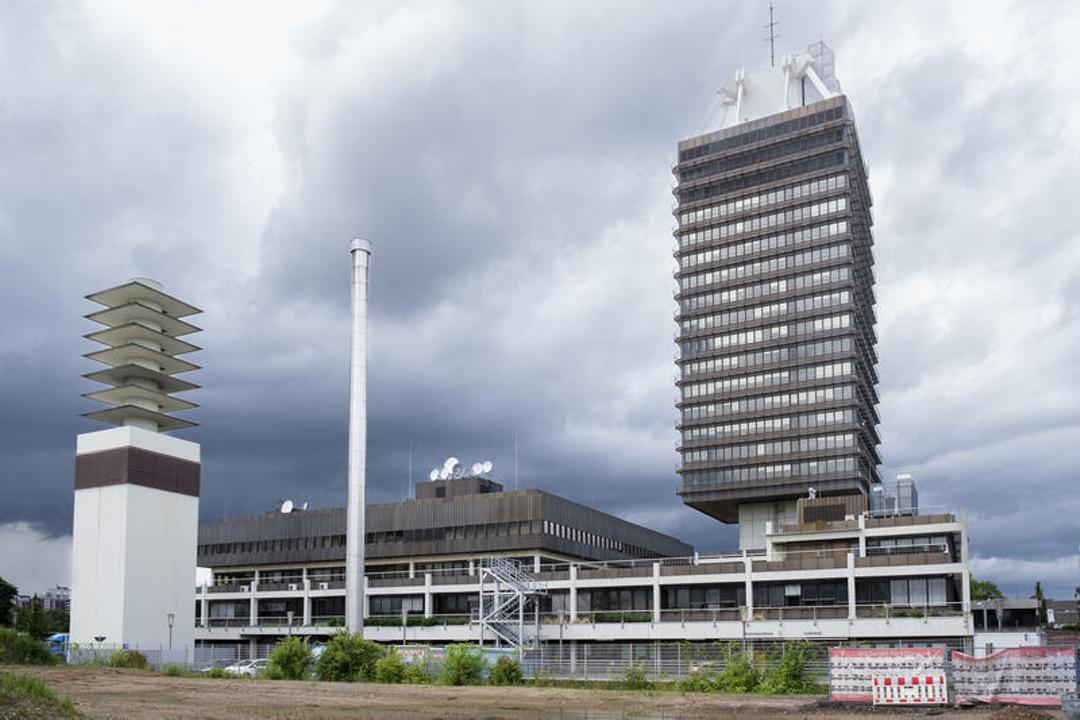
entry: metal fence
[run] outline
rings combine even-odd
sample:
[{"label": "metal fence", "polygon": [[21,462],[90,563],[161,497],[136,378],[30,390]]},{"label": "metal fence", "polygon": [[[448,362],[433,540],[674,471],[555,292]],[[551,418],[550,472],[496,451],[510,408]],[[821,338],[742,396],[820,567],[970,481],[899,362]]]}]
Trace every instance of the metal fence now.
[{"label": "metal fence", "polygon": [[123,650],[134,650],[145,656],[151,667],[156,670],[167,664],[181,665],[192,670],[202,670],[217,666],[224,667],[241,660],[267,658],[274,647],[273,643],[243,643],[232,645],[212,645],[169,649],[160,647],[123,646],[98,644],[90,646],[71,645],[66,648],[65,655],[68,662],[74,664],[108,664],[112,655]]},{"label": "metal fence", "polygon": [[[790,644],[784,641],[710,642],[708,643],[668,643],[664,642],[642,643],[547,643],[522,651],[522,670],[525,677],[582,680],[624,680],[631,668],[641,669],[649,680],[657,682],[675,681],[697,673],[722,671],[733,653],[746,653],[756,667],[763,670],[783,656]],[[828,647],[836,643],[804,643],[800,644],[809,649],[808,671],[822,683],[827,682],[829,673]]]}]

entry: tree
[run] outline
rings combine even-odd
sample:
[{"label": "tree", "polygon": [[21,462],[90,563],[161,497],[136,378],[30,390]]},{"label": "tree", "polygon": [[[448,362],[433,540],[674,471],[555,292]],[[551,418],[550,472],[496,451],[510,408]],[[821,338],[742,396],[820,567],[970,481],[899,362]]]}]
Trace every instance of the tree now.
[{"label": "tree", "polygon": [[18,595],[18,591],[16,587],[0,577],[0,626],[10,627],[13,623],[13,600]]},{"label": "tree", "polygon": [[312,653],[307,641],[295,636],[288,636],[277,643],[271,652],[265,675],[271,679],[301,680],[308,678],[308,667],[312,658]]},{"label": "tree", "polygon": [[974,579],[974,576],[970,576],[971,600],[988,600],[1000,598],[1005,598],[1004,594],[994,582],[987,580],[982,581]]},{"label": "tree", "polygon": [[36,594],[31,599],[29,607],[19,611],[16,622],[16,629],[35,639],[45,639],[49,631],[42,601]]},{"label": "tree", "polygon": [[1035,592],[1033,597],[1038,601],[1038,621],[1040,626],[1046,626],[1048,622],[1048,617],[1047,604],[1043,594],[1040,581],[1037,581],[1035,585]]},{"label": "tree", "polygon": [[327,644],[315,664],[315,674],[321,680],[344,682],[362,682],[372,680],[375,675],[377,662],[384,652],[382,646],[373,641],[365,639],[358,633],[344,630],[334,635]]}]

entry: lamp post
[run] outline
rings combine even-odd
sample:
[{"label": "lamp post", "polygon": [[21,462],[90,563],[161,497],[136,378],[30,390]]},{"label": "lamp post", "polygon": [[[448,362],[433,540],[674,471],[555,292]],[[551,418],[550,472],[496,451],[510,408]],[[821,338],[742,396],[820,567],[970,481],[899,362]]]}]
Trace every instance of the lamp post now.
[{"label": "lamp post", "polygon": [[173,627],[175,619],[175,612],[168,612],[166,616],[169,630],[169,637],[168,648],[171,653],[172,650],[172,641]]}]

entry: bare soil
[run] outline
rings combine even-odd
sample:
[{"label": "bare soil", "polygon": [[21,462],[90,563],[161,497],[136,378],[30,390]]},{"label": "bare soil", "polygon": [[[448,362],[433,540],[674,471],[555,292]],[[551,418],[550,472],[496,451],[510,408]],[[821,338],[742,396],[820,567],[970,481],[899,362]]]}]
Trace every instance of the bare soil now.
[{"label": "bare soil", "polygon": [[[698,694],[663,691],[645,692],[519,687],[461,687],[327,683],[296,681],[230,680],[164,676],[146,671],[63,666],[59,667],[8,667],[9,672],[41,676],[58,695],[71,697],[80,713],[89,718],[387,718],[393,720],[408,718],[470,718],[518,720],[529,718],[559,718],[584,720],[726,718],[874,718],[902,713],[890,708],[888,713],[869,707],[848,707],[824,702],[822,698],[805,696],[781,697]],[[1062,713],[1035,709],[978,707],[966,709],[934,709],[908,710],[902,715],[983,720],[1057,720]]]}]

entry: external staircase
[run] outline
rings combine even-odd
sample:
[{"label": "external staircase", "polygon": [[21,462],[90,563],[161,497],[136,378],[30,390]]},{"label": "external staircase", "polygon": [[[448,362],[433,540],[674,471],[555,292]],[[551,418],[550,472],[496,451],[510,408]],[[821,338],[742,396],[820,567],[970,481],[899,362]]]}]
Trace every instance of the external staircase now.
[{"label": "external staircase", "polygon": [[479,594],[480,602],[477,614],[480,625],[480,644],[492,638],[497,645],[506,644],[519,649],[533,644],[536,639],[535,632],[529,633],[526,618],[529,610],[539,611],[539,598],[547,594],[544,584],[533,579],[521,567],[520,562],[500,557],[490,557],[482,561],[479,570]]}]

